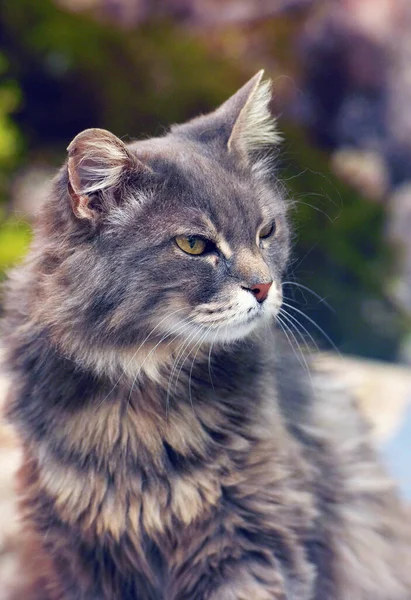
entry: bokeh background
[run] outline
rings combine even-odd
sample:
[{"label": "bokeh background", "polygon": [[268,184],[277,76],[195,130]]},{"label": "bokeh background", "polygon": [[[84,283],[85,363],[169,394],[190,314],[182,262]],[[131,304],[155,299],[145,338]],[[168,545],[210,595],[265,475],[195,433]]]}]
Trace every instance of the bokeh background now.
[{"label": "bokeh background", "polygon": [[[335,346],[343,355],[321,354],[321,367],[336,372],[354,390],[371,424],[376,442],[406,497],[411,499],[411,5],[411,0],[0,0],[0,277],[26,253],[34,214],[46,196],[50,180],[64,159],[66,146],[77,133],[88,127],[104,127],[126,140],[163,133],[169,125],[215,108],[262,67],[274,81],[273,109],[285,138],[276,168],[290,198],[295,231],[293,260],[288,274],[287,301],[294,307],[289,325],[296,327],[289,337],[302,343],[312,336],[323,351]],[[14,555],[17,526],[11,480],[20,456],[10,430],[0,423],[0,600],[6,600],[14,577],[19,577]],[[0,403],[8,383],[0,380]]]},{"label": "bokeh background", "polygon": [[294,285],[287,291],[307,317],[294,313],[324,347],[327,340],[309,320],[313,319],[342,352],[389,361],[411,362],[411,51],[411,3],[407,0],[35,0],[2,0],[0,8],[0,220],[0,275],[25,253],[30,234],[30,223],[47,190],[48,181],[64,159],[66,145],[82,128],[103,127],[126,139],[161,134],[167,126],[216,107],[261,67],[274,80],[274,109],[285,137],[277,170],[295,204],[293,215],[296,230],[294,258],[288,279],[305,285],[326,301]]}]

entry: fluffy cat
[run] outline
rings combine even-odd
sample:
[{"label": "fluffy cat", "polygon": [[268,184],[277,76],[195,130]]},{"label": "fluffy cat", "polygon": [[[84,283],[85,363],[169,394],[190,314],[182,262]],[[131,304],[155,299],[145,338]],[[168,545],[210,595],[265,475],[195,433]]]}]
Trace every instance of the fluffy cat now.
[{"label": "fluffy cat", "polygon": [[26,540],[24,568],[32,583],[21,597],[53,600],[411,600],[411,536],[404,509],[369,445],[367,430],[345,392],[304,371],[274,325],[282,303],[281,280],[288,261],[290,237],[286,201],[265,157],[280,138],[269,110],[270,86],[259,73],[216,111],[175,127],[164,137],[126,144],[107,131],[92,129],[80,133],[68,146],[68,159],[55,180],[53,190],[39,215],[32,247],[24,264],[11,276],[6,297],[7,363],[13,383],[7,411],[21,438],[25,460],[18,479]]}]

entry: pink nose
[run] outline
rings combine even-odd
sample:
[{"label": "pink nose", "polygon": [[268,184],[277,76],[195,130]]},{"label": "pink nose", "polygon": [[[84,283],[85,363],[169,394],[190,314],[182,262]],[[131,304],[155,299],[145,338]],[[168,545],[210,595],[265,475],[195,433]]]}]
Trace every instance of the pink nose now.
[{"label": "pink nose", "polygon": [[273,282],[272,281],[268,283],[261,283],[254,285],[249,288],[248,288],[254,295],[259,303],[261,303],[265,301],[268,295],[268,294]]}]

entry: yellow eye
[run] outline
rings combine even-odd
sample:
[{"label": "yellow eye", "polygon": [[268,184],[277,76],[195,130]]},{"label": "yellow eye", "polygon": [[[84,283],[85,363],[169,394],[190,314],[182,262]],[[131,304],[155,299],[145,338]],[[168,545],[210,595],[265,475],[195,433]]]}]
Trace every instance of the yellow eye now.
[{"label": "yellow eye", "polygon": [[207,244],[205,240],[197,236],[179,236],[175,238],[177,244],[180,249],[189,254],[194,255],[199,255],[203,254],[206,248]]},{"label": "yellow eye", "polygon": [[260,239],[264,239],[270,237],[275,231],[276,225],[274,220],[272,223],[266,225],[260,230],[259,237]]}]

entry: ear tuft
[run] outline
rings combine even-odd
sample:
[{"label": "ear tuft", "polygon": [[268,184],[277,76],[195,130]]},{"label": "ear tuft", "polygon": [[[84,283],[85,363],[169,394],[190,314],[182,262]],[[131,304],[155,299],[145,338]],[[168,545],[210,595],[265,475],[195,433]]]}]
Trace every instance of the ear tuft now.
[{"label": "ear tuft", "polygon": [[86,130],[77,135],[69,145],[67,149],[69,157],[68,162],[68,169],[70,182],[75,193],[82,195],[91,193],[111,187],[118,182],[124,168],[131,162],[131,158],[124,143],[113,134],[105,130],[95,128]]},{"label": "ear tuft", "polygon": [[265,150],[281,141],[281,137],[277,130],[276,121],[270,112],[271,90],[271,80],[261,81],[265,71],[261,70],[212,113],[195,118],[187,123],[172,127],[172,134],[206,144],[212,144],[237,156],[242,161],[252,165],[256,157],[252,154]]},{"label": "ear tuft", "polygon": [[233,127],[230,137],[227,144],[229,151],[237,149],[242,153],[246,155],[254,151],[260,151],[268,147],[278,144],[281,140],[281,136],[277,129],[276,120],[270,112],[270,104],[272,96],[272,84],[271,80],[262,81],[264,71],[260,71],[249,83],[254,83]]},{"label": "ear tuft", "polygon": [[93,219],[99,211],[97,205],[90,202],[92,195],[100,192],[104,192],[116,187],[120,182],[124,170],[132,165],[132,159],[124,143],[110,132],[100,129],[87,129],[76,136],[68,147],[68,162],[69,192],[72,200],[73,210],[77,217],[82,218]]}]

